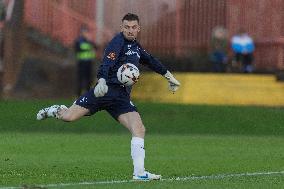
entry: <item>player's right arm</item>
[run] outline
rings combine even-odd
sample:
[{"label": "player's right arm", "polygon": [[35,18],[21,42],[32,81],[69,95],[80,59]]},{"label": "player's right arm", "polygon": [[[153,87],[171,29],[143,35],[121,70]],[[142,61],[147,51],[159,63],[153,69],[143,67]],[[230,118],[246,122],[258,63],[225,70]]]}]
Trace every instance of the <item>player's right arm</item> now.
[{"label": "player's right arm", "polygon": [[120,34],[116,35],[107,46],[104,52],[103,58],[103,62],[100,67],[97,77],[98,78],[98,82],[94,90],[94,93],[96,97],[101,97],[105,95],[107,93],[108,89],[107,82],[109,74],[109,70],[115,65],[118,60],[118,57],[123,47],[124,41],[123,36],[122,38]]}]

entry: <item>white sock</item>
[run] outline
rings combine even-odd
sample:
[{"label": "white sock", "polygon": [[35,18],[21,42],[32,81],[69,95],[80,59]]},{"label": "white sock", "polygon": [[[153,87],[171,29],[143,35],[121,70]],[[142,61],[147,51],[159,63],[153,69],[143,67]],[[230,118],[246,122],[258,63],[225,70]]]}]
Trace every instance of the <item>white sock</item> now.
[{"label": "white sock", "polygon": [[134,172],[133,174],[136,175],[142,175],[144,172],[144,162],[145,156],[144,143],[144,139],[142,138],[136,137],[132,137],[131,144],[131,155],[133,160]]}]

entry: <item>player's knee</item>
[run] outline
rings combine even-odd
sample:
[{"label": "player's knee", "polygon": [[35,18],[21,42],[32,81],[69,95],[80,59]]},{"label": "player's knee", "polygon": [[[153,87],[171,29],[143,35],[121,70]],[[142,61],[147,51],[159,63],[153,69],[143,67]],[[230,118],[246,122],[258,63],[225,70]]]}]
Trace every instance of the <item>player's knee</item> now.
[{"label": "player's knee", "polygon": [[144,138],[146,130],[143,124],[141,125],[139,125],[134,128],[136,129],[133,129],[133,133],[131,133],[135,136],[139,137]]}]

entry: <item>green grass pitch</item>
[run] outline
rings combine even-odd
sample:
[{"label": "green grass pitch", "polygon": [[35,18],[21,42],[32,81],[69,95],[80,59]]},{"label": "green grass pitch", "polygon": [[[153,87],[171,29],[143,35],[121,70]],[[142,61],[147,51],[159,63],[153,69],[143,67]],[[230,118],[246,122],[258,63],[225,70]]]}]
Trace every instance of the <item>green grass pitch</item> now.
[{"label": "green grass pitch", "polygon": [[[72,123],[66,123],[53,119],[42,121],[36,121],[35,116],[38,110],[42,107],[62,102],[68,105],[72,101],[41,101],[0,101],[0,189],[33,188],[64,188],[68,189],[111,188],[246,188],[282,188],[284,184],[284,108],[278,107],[222,106],[194,105],[160,104],[139,102],[137,106],[147,129],[145,144],[146,150],[146,168],[155,173],[162,174],[164,180],[147,182],[131,182],[132,164],[130,153],[130,143],[131,137],[128,131],[116,122],[106,112],[101,112],[93,116],[84,118]],[[245,173],[254,173],[246,176]]]}]

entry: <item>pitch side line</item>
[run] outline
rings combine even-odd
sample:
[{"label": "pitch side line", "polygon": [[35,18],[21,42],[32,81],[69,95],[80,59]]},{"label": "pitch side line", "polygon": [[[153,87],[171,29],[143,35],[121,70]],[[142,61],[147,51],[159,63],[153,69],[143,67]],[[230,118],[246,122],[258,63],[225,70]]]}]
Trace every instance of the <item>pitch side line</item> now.
[{"label": "pitch side line", "polygon": [[[276,171],[274,172],[256,172],[248,173],[228,174],[220,174],[216,175],[200,176],[177,177],[173,178],[168,178],[162,179],[159,181],[182,181],[197,180],[222,179],[226,178],[243,177],[257,176],[272,175],[284,175],[284,171]],[[64,183],[52,184],[40,185],[36,185],[37,187],[50,188],[63,187],[74,186],[91,185],[110,184],[118,184],[127,183],[138,182],[140,181],[128,180],[120,180],[114,181],[116,180],[112,181],[99,181],[91,182],[71,183]],[[22,189],[25,187],[0,187],[0,189]],[[33,185],[29,187],[33,188]]]}]

